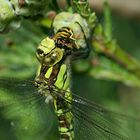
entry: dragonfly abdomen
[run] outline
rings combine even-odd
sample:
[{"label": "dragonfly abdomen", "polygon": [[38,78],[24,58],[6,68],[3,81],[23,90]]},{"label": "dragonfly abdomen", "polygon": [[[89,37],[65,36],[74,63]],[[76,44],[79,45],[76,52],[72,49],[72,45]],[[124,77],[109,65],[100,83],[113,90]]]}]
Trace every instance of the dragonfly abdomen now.
[{"label": "dragonfly abdomen", "polygon": [[[72,113],[70,109],[71,108],[71,104],[68,102],[67,102],[61,98],[57,97],[56,101],[55,99],[54,101],[54,105],[55,111],[57,115],[59,126],[59,128],[60,140],[73,140],[74,138],[74,134],[73,121],[73,117]],[[71,94],[67,92],[64,96],[68,96]]]}]

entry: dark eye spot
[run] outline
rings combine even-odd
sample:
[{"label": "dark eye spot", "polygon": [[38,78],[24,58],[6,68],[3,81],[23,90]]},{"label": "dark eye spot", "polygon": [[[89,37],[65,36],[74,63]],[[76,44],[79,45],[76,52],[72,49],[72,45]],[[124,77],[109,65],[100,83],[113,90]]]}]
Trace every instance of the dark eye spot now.
[{"label": "dark eye spot", "polygon": [[41,49],[37,49],[37,53],[40,55],[44,53]]}]

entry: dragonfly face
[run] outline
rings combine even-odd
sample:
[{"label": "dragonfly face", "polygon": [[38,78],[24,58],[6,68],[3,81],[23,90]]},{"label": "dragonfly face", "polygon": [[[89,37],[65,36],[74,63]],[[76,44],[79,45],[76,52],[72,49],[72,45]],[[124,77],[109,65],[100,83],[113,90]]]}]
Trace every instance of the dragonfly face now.
[{"label": "dragonfly face", "polygon": [[52,66],[59,62],[62,58],[63,56],[63,50],[59,48],[56,47],[55,44],[54,40],[48,37],[44,38],[46,39],[43,39],[37,49],[37,57],[39,61],[42,65]]}]

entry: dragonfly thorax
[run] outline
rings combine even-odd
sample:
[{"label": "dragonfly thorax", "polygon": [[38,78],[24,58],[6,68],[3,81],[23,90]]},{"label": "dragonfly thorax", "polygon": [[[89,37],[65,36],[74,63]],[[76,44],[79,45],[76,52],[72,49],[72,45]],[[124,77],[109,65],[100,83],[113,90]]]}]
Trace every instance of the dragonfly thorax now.
[{"label": "dragonfly thorax", "polygon": [[35,85],[38,89],[38,94],[43,97],[44,97],[45,103],[47,103],[47,104],[51,101],[53,100],[53,96],[52,93],[54,92],[51,92],[51,88],[52,88],[54,87],[49,87],[47,83],[48,82],[44,82],[40,80],[37,78],[36,77],[35,84]]}]

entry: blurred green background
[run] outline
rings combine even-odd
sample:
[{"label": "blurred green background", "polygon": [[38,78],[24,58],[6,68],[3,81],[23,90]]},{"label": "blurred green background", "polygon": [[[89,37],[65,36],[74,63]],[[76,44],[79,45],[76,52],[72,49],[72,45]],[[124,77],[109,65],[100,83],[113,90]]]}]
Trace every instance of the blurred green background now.
[{"label": "blurred green background", "polygon": [[[12,30],[5,34],[0,34],[0,77],[5,77],[3,78],[16,77],[14,78],[25,80],[34,78],[38,66],[38,62],[35,55],[37,46],[44,37],[50,33],[50,29],[44,28],[43,26],[39,26],[37,22],[26,20],[22,20],[21,27],[15,30]],[[101,105],[114,111],[122,112],[126,112],[131,115],[140,118],[140,91],[138,87],[131,87],[126,85],[120,81],[119,82],[108,79],[107,78],[103,79],[91,76],[86,72],[76,70],[76,66],[73,66],[72,73],[72,88],[75,93],[94,101]],[[8,109],[0,108],[0,139],[5,140],[16,140],[16,138],[27,140],[31,140],[32,136],[42,140],[54,140],[58,139],[57,122],[55,116],[49,107],[44,111],[41,107],[35,106],[29,111],[28,108],[24,108],[24,106],[19,99],[16,103],[21,109],[16,110],[15,107],[10,106]],[[113,36],[117,41],[119,45],[131,55],[140,60],[140,21],[136,19],[130,19],[123,16],[120,16],[116,13],[112,13]],[[34,123],[38,129],[33,128],[23,129],[25,130],[20,129],[18,130],[12,126],[16,125],[11,122],[11,118],[16,118],[20,115],[20,121],[21,125],[16,124],[19,128],[23,125],[30,126],[30,123]],[[15,92],[11,83],[11,86],[6,87],[9,94],[4,97],[10,98],[10,93]],[[103,23],[103,16],[102,12],[97,14],[99,21],[97,22]],[[0,97],[2,97],[3,90],[1,85],[1,92]],[[110,63],[110,67],[116,68],[117,67],[111,64]],[[42,116],[38,112],[38,110],[41,110]],[[30,120],[28,120],[28,116],[31,114]],[[2,85],[3,82],[1,78],[0,84]],[[11,98],[10,101],[14,100],[16,98]],[[112,71],[114,69],[107,67]],[[46,118],[47,120],[46,124],[44,124]],[[86,61],[90,61],[87,58]],[[81,62],[82,65],[85,62]],[[103,56],[98,56],[102,58]],[[76,63],[72,65],[77,65]],[[102,69],[104,72],[104,67]],[[37,125],[35,123],[38,121]],[[96,72],[98,73],[98,69]],[[24,110],[21,112],[19,111]]]}]

